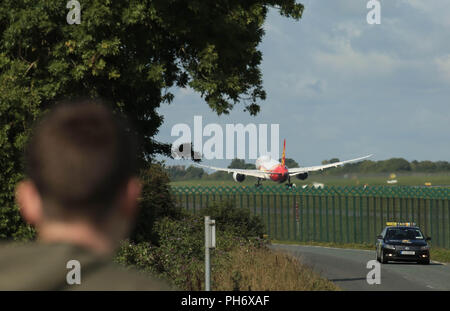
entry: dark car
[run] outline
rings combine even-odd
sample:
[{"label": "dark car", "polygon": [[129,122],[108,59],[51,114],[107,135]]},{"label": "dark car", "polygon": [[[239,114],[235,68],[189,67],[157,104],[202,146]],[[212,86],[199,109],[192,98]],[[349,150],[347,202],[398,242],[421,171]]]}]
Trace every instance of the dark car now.
[{"label": "dark car", "polygon": [[377,238],[376,247],[377,260],[384,264],[390,261],[412,261],[424,264],[430,264],[430,255],[428,242],[432,239],[424,236],[419,227],[418,227],[413,223],[388,223],[388,225]]}]

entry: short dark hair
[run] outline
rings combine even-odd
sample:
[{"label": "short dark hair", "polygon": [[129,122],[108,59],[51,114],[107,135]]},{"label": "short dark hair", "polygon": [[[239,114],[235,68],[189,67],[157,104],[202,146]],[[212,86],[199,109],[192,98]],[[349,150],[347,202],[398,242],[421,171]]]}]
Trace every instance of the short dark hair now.
[{"label": "short dark hair", "polygon": [[57,104],[36,126],[26,152],[26,170],[29,177],[35,184],[44,202],[51,202],[57,207],[51,207],[44,206],[44,212],[49,216],[63,216],[85,214],[97,216],[109,210],[119,191],[132,176],[136,174],[136,142],[133,131],[125,120],[116,116],[112,111],[102,100],[82,99]]}]

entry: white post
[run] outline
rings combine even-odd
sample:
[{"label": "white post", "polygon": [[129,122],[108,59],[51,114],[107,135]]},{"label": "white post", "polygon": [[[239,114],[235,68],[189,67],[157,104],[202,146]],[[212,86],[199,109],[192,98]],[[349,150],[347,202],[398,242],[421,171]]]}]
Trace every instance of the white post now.
[{"label": "white post", "polygon": [[205,216],[205,291],[210,291],[210,250],[211,248],[215,248],[215,220],[211,220],[209,216]]}]

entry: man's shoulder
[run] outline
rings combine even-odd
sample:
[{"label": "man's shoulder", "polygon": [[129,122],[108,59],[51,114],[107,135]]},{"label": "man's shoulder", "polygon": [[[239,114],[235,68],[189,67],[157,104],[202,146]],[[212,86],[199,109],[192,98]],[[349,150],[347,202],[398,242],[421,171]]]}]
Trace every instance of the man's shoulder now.
[{"label": "man's shoulder", "polygon": [[[172,290],[167,282],[147,273],[132,269],[128,269],[113,262],[111,257],[99,256],[83,248],[68,244],[52,244],[28,243],[19,245],[5,244],[0,244],[0,289],[5,290],[122,290]],[[74,277],[78,273],[80,284],[69,284],[68,278]]]}]

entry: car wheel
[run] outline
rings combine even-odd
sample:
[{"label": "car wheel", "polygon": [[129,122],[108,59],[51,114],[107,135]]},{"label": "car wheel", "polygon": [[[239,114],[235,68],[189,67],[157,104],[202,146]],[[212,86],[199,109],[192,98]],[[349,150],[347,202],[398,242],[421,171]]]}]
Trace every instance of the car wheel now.
[{"label": "car wheel", "polygon": [[387,264],[388,262],[388,261],[385,257],[383,249],[381,249],[380,262],[383,264]]},{"label": "car wheel", "polygon": [[377,249],[376,252],[376,260],[379,262],[381,262],[381,260]]}]

